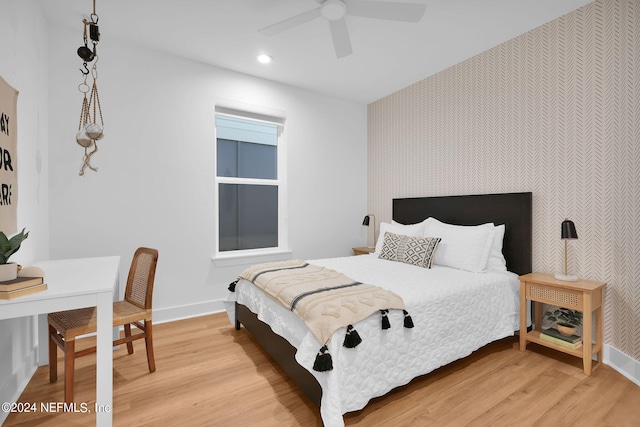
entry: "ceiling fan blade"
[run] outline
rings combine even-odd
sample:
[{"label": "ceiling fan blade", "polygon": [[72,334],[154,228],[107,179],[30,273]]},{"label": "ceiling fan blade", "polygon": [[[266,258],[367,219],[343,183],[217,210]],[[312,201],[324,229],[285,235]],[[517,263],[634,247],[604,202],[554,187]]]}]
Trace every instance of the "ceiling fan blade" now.
[{"label": "ceiling fan blade", "polygon": [[329,21],[331,34],[332,36],[335,51],[338,58],[341,58],[349,55],[352,53],[352,49],[349,35],[345,19],[341,19],[336,21]]},{"label": "ceiling fan blade", "polygon": [[280,33],[310,21],[321,16],[321,8],[316,8],[300,14],[284,20],[277,23],[258,30],[258,32],[266,36],[272,36]]},{"label": "ceiling fan blade", "polygon": [[365,0],[343,0],[347,6],[347,14],[360,17],[408,22],[419,22],[424,15],[426,8],[426,4],[408,3],[400,3],[384,2]]}]

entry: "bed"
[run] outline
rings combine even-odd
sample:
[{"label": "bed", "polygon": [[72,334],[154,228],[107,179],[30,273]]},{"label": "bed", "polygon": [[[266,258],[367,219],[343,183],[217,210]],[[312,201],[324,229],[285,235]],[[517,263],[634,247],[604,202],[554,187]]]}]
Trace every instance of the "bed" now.
[{"label": "bed", "polygon": [[[402,328],[403,312],[393,311],[387,315],[393,328],[380,332],[380,319],[374,315],[355,324],[364,341],[356,348],[342,348],[344,330],[336,331],[340,338],[332,337],[327,346],[334,359],[334,369],[325,373],[312,370],[319,343],[296,315],[266,296],[249,281],[240,280],[228,300],[227,311],[237,330],[243,325],[319,408],[325,426],[342,426],[344,413],[362,409],[368,401],[433,370],[463,357],[491,342],[512,335],[519,329],[518,276],[531,272],[532,193],[495,194],[393,199],[393,224],[381,225],[381,241],[385,231],[411,230],[411,225],[428,224],[431,217],[447,224],[474,226],[489,223],[504,225],[502,247],[504,270],[498,268],[480,272],[436,264],[429,269],[379,258],[380,240],[375,254],[352,257],[313,260],[308,263],[337,270],[356,280],[388,288],[402,296],[416,326],[411,329]],[[441,244],[434,255],[446,254],[446,246]]]}]

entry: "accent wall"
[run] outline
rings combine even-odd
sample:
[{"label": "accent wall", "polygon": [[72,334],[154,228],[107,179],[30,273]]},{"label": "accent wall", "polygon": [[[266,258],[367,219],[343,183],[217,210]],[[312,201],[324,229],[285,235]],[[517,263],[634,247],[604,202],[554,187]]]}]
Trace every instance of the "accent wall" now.
[{"label": "accent wall", "polygon": [[[594,2],[373,103],[368,106],[368,208],[382,221],[391,221],[391,200],[396,197],[409,197],[533,191],[533,270],[554,273],[563,271],[563,244],[560,238],[560,224],[566,216],[575,222],[580,239],[569,243],[569,270],[581,278],[608,282],[605,294],[605,343],[636,361],[640,361],[640,55],[640,3],[636,0],[611,0]],[[640,379],[639,370],[629,375]]]}]

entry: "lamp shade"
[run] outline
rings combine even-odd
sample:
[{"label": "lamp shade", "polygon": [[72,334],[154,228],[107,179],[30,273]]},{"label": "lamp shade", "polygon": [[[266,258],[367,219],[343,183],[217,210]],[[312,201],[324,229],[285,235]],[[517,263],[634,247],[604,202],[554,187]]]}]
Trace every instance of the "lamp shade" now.
[{"label": "lamp shade", "polygon": [[371,214],[368,214],[364,217],[362,225],[369,227],[367,233],[367,237],[368,247],[371,248],[375,247],[376,237],[376,222],[375,215]]},{"label": "lamp shade", "polygon": [[562,222],[561,227],[561,239],[564,240],[569,240],[578,239],[578,237],[575,226],[574,222],[568,219],[566,219]]}]

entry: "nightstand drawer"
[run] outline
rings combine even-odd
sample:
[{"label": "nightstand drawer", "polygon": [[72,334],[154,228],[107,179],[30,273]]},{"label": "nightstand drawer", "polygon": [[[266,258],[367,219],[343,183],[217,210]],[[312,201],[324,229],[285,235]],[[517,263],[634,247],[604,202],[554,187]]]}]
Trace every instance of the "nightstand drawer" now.
[{"label": "nightstand drawer", "polygon": [[564,289],[560,289],[556,286],[549,286],[538,283],[526,282],[526,298],[549,304],[583,311],[583,292]]}]

